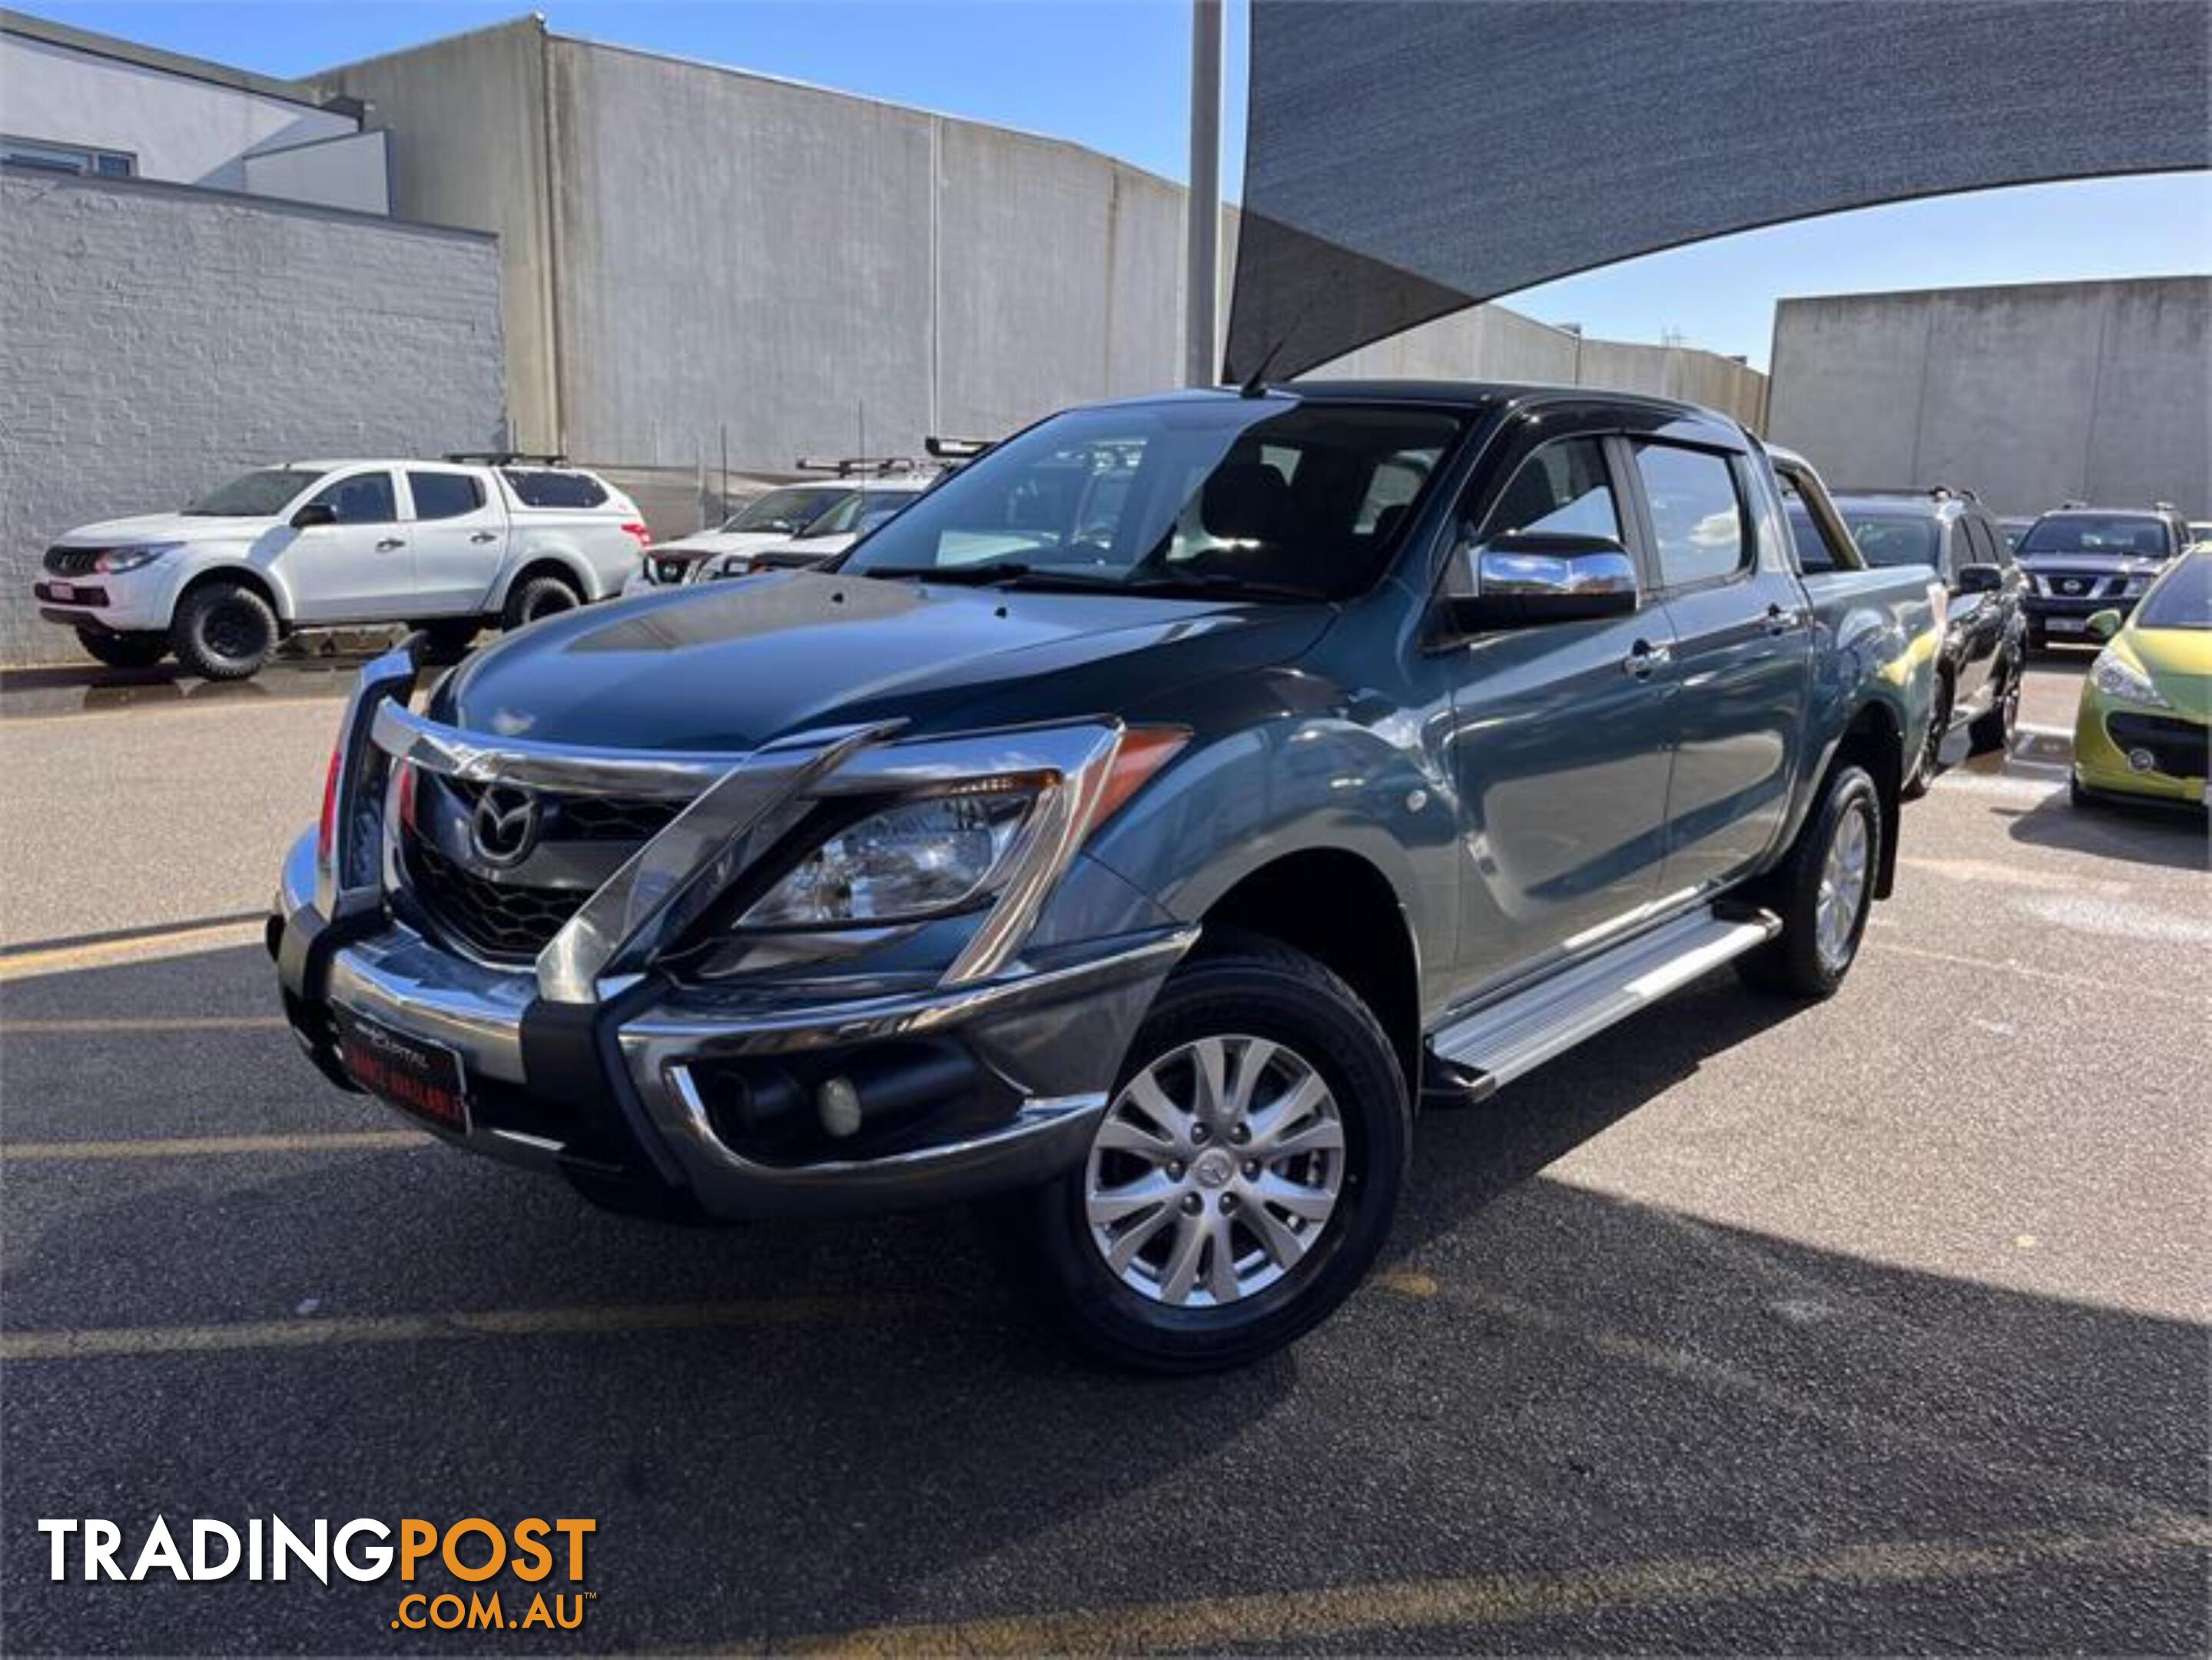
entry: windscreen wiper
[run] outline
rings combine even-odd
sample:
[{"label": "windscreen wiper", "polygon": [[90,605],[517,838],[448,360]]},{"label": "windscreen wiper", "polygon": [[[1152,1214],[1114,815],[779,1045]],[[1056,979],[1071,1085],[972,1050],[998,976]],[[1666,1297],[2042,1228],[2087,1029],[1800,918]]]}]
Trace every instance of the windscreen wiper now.
[{"label": "windscreen wiper", "polygon": [[1134,578],[1121,584],[1125,591],[1158,594],[1177,593],[1208,594],[1241,593],[1256,597],[1316,603],[1328,602],[1330,596],[1321,589],[1294,584],[1250,579],[1220,571],[1201,571],[1169,573]]},{"label": "windscreen wiper", "polygon": [[1026,562],[1006,560],[992,560],[962,565],[918,567],[890,566],[844,573],[874,579],[912,579],[948,584],[985,586],[1015,580],[1030,574],[1033,568]]}]

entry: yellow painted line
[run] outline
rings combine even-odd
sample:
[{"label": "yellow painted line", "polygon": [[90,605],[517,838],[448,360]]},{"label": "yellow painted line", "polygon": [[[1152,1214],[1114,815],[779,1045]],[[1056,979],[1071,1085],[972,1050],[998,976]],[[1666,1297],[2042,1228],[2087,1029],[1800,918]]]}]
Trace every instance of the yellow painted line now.
[{"label": "yellow painted line", "polygon": [[1906,946],[1885,938],[1868,939],[1863,949],[1914,957],[1953,966],[2012,975],[2032,980],[2108,993],[2130,999],[2173,1001],[2193,1006],[2212,1006],[2212,997],[2134,982],[2124,985],[2091,977],[2034,968],[2011,959],[1987,959]]},{"label": "yellow painted line", "polygon": [[37,976],[126,964],[258,943],[264,937],[264,925],[258,921],[185,927],[162,933],[71,946],[0,954],[0,983]]},{"label": "yellow painted line", "polygon": [[405,1344],[478,1338],[567,1335],[605,1335],[821,1324],[888,1317],[923,1306],[915,1298],[800,1297],[675,1304],[636,1304],[287,1319],[266,1322],[125,1328],[32,1330],[0,1333],[0,1361],[54,1360]]},{"label": "yellow painted line", "polygon": [[106,1018],[0,1019],[0,1038],[12,1037],[141,1033],[155,1034],[228,1031],[282,1031],[287,1023],[279,1016],[213,1016],[199,1017]]},{"label": "yellow painted line", "polygon": [[2204,1549],[2212,1541],[2212,1525],[2191,1519],[2162,1527],[2086,1533],[2048,1533],[1973,1541],[1911,1541],[1841,1545],[1825,1550],[1761,1553],[1608,1565],[1547,1574],[1443,1578],[1156,1602],[1095,1610],[924,1624],[893,1625],[767,1645],[770,1651],[866,1656],[1116,1654],[1164,1651],[1211,1651],[1233,1645],[1276,1650],[1297,1643],[1340,1647],[1360,1633],[1485,1627],[1560,1614],[1765,1597],[1812,1590],[1865,1590],[1895,1585],[1995,1578],[2056,1568],[2150,1566],[2172,1553]]},{"label": "yellow painted line", "polygon": [[403,1148],[426,1146],[434,1139],[427,1133],[403,1128],[295,1134],[271,1134],[166,1139],[0,1142],[0,1163],[83,1161],[187,1158],[222,1155],[319,1152]]}]

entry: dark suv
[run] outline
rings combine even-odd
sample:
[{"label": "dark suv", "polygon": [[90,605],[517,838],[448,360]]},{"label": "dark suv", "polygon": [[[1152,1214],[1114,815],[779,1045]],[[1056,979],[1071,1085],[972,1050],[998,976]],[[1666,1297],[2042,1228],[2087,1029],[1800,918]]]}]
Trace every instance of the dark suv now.
[{"label": "dark suv", "polygon": [[[2025,581],[1998,520],[1987,512],[1973,492],[1941,485],[1922,489],[1863,489],[1836,492],[1834,502],[1861,556],[1874,567],[1924,567],[1936,573],[1946,590],[1946,625],[1936,690],[1937,716],[1905,786],[1908,797],[1923,794],[1936,776],[1944,739],[1959,726],[1966,726],[1975,753],[2008,750],[2016,725],[2026,662]],[[1792,529],[1802,538],[1808,525],[1802,508],[1792,508]]]},{"label": "dark suv", "polygon": [[1725,963],[1758,987],[1814,998],[1838,987],[1894,868],[1899,787],[1929,721],[1935,613],[1924,574],[1854,568],[1802,575],[1784,528],[1777,473],[1833,521],[1812,472],[1710,410],[1619,394],[1516,386],[1353,383],[1170,396],[1065,412],[1006,441],[860,542],[833,569],[765,573],[541,623],[418,690],[410,653],[371,665],[344,721],[321,823],[288,860],[270,937],[290,1022],[330,1079],[377,1093],[457,1146],[545,1170],[606,1205],[718,1220],[982,1198],[1082,1340],[1119,1361],[1182,1371],[1242,1362],[1292,1340],[1358,1283],[1389,1230],[1423,1094],[1480,1097]]},{"label": "dark suv", "polygon": [[2115,610],[2126,616],[2172,559],[2190,545],[2193,538],[2188,522],[2179,511],[2163,502],[2149,509],[2101,508],[2073,504],[2040,516],[2019,543],[2016,554],[2029,582],[2026,598],[2030,649],[2042,649],[2052,642],[2094,645],[2087,620],[2100,611]]}]

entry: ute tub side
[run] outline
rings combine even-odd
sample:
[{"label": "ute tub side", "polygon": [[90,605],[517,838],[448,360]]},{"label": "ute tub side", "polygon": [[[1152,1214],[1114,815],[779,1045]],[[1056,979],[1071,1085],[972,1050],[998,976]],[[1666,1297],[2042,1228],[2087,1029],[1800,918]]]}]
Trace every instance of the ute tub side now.
[{"label": "ute tub side", "polygon": [[[1820,787],[1848,739],[1878,733],[1885,756],[1893,734],[1897,759],[1889,776],[1875,777],[1888,811],[1893,813],[1903,781],[1903,758],[1917,753],[1933,715],[1936,675],[1944,631],[1944,593],[1934,573],[1916,568],[1875,568],[1807,574],[1802,580],[1814,613],[1816,641],[1804,750],[1809,763],[1796,785],[1782,848],[1790,846],[1820,797]],[[1886,836],[1877,891],[1886,897],[1893,876],[1896,836]]]}]

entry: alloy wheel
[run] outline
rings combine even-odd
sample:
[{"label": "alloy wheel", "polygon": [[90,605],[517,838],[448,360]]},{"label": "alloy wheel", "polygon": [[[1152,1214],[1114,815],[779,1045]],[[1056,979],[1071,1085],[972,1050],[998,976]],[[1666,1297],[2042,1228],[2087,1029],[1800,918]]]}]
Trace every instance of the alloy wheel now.
[{"label": "alloy wheel", "polygon": [[1868,810],[1861,804],[1851,806],[1838,821],[1822,870],[1815,905],[1815,942],[1823,966],[1837,973],[1848,964],[1855,948],[1856,933],[1869,888],[1872,836]]},{"label": "alloy wheel", "polygon": [[1262,1292],[1295,1269],[1322,1237],[1343,1195],[1346,1153],[1345,1125],[1334,1095],[1315,1067],[1291,1048],[1255,1036],[1212,1036],[1173,1049],[1143,1067],[1113,1100],[1093,1140],[1084,1183],[1085,1221],[1093,1244],[1120,1282],[1151,1301],[1177,1307],[1224,1307]]}]

